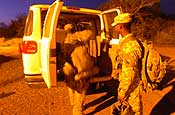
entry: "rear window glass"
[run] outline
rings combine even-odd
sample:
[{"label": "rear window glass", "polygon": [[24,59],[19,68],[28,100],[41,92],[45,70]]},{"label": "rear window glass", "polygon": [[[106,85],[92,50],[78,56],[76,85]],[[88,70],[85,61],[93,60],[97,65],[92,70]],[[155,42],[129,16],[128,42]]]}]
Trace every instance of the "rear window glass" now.
[{"label": "rear window glass", "polygon": [[54,12],[56,5],[57,4],[53,4],[50,8],[49,10],[50,10],[47,14],[46,21],[45,19],[46,22],[44,28],[44,32],[46,33],[43,33],[45,37],[49,38],[47,37],[49,37],[50,29],[51,26],[50,26],[52,22],[51,23],[53,16]]},{"label": "rear window glass", "polygon": [[110,12],[103,14],[104,23],[105,25],[106,37],[110,36],[110,37],[114,38],[118,38],[118,33],[117,35],[114,31],[113,33],[113,27],[110,25],[113,23],[114,17],[118,15],[117,11],[112,11],[114,12]]},{"label": "rear window glass", "polygon": [[100,20],[98,15],[92,15],[71,13],[65,12],[61,12],[59,18],[57,26],[57,28],[62,29],[64,29],[64,26],[67,24],[73,24],[74,30],[73,28],[74,32],[79,31],[87,30],[88,29],[93,31],[95,33],[93,34],[99,35],[100,33]]},{"label": "rear window glass", "polygon": [[29,12],[26,23],[24,33],[25,36],[28,36],[32,34],[33,28],[33,11],[29,11]]},{"label": "rear window glass", "polygon": [[[41,31],[42,29],[43,30],[45,18],[47,13],[48,9],[47,10],[45,9],[41,11]],[[42,31],[42,32],[43,32],[44,31]]]}]

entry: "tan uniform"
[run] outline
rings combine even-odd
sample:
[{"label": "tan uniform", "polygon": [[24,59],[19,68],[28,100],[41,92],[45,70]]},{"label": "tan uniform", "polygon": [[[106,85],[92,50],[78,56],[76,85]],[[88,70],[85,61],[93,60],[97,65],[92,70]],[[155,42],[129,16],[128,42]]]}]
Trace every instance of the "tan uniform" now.
[{"label": "tan uniform", "polygon": [[141,82],[139,62],[142,56],[142,49],[136,39],[135,41],[132,34],[128,34],[128,35],[121,39],[119,45],[120,43],[120,51],[119,49],[117,60],[119,60],[121,65],[122,65],[120,69],[121,69],[121,72],[119,74],[119,80],[118,95],[120,97],[124,97],[124,99],[131,107],[135,115],[142,115],[142,110],[141,93],[140,95],[141,87]]},{"label": "tan uniform", "polygon": [[94,65],[94,61],[92,57],[90,56],[86,47],[86,44],[89,39],[90,39],[91,32],[90,30],[86,30],[84,31],[78,32],[71,34],[69,34],[66,38],[64,42],[65,46],[65,52],[67,52],[66,55],[67,61],[64,66],[63,69],[65,76],[65,80],[67,84],[70,98],[71,104],[73,107],[73,115],[81,115],[83,114],[82,109],[84,103],[86,91],[90,84],[90,80],[89,82],[90,77],[91,77],[99,72],[99,69],[95,66]]}]

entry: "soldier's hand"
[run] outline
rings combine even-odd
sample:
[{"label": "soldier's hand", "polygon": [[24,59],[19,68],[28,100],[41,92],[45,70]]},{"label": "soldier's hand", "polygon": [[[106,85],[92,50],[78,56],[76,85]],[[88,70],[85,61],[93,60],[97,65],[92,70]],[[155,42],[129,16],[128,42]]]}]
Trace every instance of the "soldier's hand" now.
[{"label": "soldier's hand", "polygon": [[111,75],[114,79],[118,79],[119,78],[119,74],[121,71],[121,69],[117,69],[113,70],[113,71]]}]

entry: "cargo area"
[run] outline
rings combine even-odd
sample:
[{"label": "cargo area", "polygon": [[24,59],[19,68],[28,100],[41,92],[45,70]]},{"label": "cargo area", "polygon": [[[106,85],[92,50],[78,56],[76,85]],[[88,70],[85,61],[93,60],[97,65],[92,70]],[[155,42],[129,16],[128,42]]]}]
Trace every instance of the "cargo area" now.
[{"label": "cargo area", "polygon": [[[64,78],[63,71],[62,73],[62,68],[65,62],[64,55],[64,51],[63,47],[65,43],[66,35],[69,33],[66,33],[65,26],[69,25],[73,26],[71,30],[72,34],[71,32],[72,35],[69,35],[69,37],[71,36],[70,40],[75,40],[75,41],[82,38],[88,37],[89,31],[93,32],[92,33],[87,44],[86,45],[89,53],[91,57],[93,57],[95,65],[99,67],[100,69],[99,75],[95,77],[102,77],[103,76],[105,78],[98,79],[95,78],[92,82],[104,80],[104,81],[109,80],[111,79],[110,75],[112,71],[112,62],[110,57],[109,56],[108,52],[109,48],[109,44],[107,41],[101,42],[101,36],[100,20],[98,15],[94,15],[78,14],[73,14],[65,12],[61,12],[60,16],[59,17],[56,32],[56,46],[57,66],[57,76],[58,80],[63,80]],[[69,42],[71,43],[68,44],[74,43],[70,41]],[[72,50],[74,49],[70,49],[68,50]],[[77,46],[72,46],[75,47]]]}]

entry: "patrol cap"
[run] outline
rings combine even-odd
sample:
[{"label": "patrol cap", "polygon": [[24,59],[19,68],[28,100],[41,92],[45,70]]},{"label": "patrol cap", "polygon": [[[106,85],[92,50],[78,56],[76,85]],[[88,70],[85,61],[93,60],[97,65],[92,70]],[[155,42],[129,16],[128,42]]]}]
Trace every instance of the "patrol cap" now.
[{"label": "patrol cap", "polygon": [[114,17],[114,20],[112,24],[110,25],[113,26],[114,26],[118,24],[126,23],[131,22],[132,18],[131,19],[131,14],[129,13],[122,13],[118,15],[119,16]]}]

